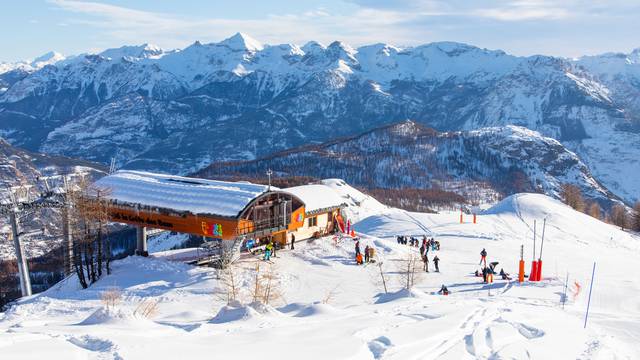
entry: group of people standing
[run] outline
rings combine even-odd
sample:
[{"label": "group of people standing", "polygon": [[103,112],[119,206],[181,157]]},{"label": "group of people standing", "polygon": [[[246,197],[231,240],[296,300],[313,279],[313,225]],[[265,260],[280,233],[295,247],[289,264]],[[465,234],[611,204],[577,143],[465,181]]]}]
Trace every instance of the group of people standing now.
[{"label": "group of people standing", "polygon": [[[423,236],[422,243],[420,247],[420,253],[422,260],[424,264],[424,271],[429,273],[429,259],[428,255],[430,250],[434,252],[440,250],[440,243],[433,238],[433,237],[429,239],[425,236]],[[435,272],[439,272],[439,263],[440,259],[436,254],[432,260],[434,264],[435,268]]]},{"label": "group of people standing", "polygon": [[483,283],[489,283],[493,282],[493,275],[498,275],[504,280],[511,280],[510,274],[506,273],[502,267],[499,274],[496,273],[496,268],[499,262],[490,262],[487,266],[487,252],[484,247],[480,253],[481,258],[479,265],[483,265],[480,271],[476,270],[475,275],[483,277]]},{"label": "group of people standing", "polygon": [[[408,245],[410,246],[417,247],[420,245],[420,241],[417,237],[410,235],[398,235],[396,238],[398,244]],[[427,238],[424,234],[422,237],[422,245],[425,246],[425,244],[430,247],[434,250],[440,250],[440,243],[433,238]]]}]

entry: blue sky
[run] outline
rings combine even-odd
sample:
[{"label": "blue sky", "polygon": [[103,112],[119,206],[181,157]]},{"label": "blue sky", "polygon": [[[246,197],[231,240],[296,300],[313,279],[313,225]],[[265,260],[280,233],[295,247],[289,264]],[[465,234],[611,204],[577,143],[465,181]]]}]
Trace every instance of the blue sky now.
[{"label": "blue sky", "polygon": [[312,39],[327,44],[334,40],[345,41],[353,46],[381,42],[402,46],[416,45],[436,41],[456,41],[493,49],[501,49],[517,55],[545,54],[570,57],[607,52],[628,52],[640,46],[640,0],[570,0],[560,1],[538,0],[331,0],[327,1],[307,0],[220,1],[216,0],[183,1],[149,0],[131,1],[113,0],[78,1],[72,0],[23,0],[2,2],[0,14],[3,33],[0,37],[0,61],[14,61],[31,58],[52,50],[68,55],[84,52],[95,52],[105,48],[146,43],[152,43],[168,49],[183,47],[197,40],[204,42],[219,41],[237,32],[244,32],[264,43],[274,44],[290,42],[302,44]]}]

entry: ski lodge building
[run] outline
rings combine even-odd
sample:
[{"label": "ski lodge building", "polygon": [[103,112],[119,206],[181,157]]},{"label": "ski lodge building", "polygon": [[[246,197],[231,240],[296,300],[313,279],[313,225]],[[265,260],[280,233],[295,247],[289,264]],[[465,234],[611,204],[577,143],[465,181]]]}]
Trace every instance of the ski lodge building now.
[{"label": "ski lodge building", "polygon": [[281,244],[289,243],[292,233],[298,241],[332,232],[337,223],[342,220],[340,209],[345,206],[344,200],[328,186],[321,184],[306,185],[282,189],[244,182],[228,182],[167,175],[136,171],[119,171],[100,179],[94,185],[94,190],[109,203],[109,220],[136,226],[138,230],[137,253],[146,254],[146,228],[153,228],[197,235],[212,239],[229,240],[255,239],[258,243],[270,237]]}]

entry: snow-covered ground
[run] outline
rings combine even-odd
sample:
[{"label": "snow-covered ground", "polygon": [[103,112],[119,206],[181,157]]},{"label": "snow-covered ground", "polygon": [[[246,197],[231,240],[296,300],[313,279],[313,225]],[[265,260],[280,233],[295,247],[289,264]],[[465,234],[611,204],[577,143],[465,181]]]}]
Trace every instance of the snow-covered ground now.
[{"label": "snow-covered ground", "polygon": [[[242,304],[225,305],[221,284],[214,269],[192,267],[160,257],[149,258],[131,257],[113,263],[114,272],[86,290],[80,290],[72,277],[39,295],[24,300],[0,316],[0,353],[3,359],[81,358],[120,359],[162,359],[191,357],[294,359],[503,359],[640,358],[640,282],[634,270],[640,250],[640,238],[575,211],[544,195],[522,194],[509,197],[479,216],[477,224],[459,222],[459,213],[422,214],[378,207],[373,199],[366,199],[344,185],[339,186],[332,184],[357,200],[359,222],[355,224],[363,245],[374,245],[386,276],[390,293],[385,295],[376,263],[358,267],[353,260],[353,239],[335,242],[330,238],[298,243],[295,250],[279,251],[272,264],[255,257],[243,257],[238,263]],[[497,280],[488,286],[472,274],[478,267],[480,249],[487,248],[489,261],[500,261],[498,266],[515,275],[522,243],[529,269],[532,249],[532,222],[538,219],[538,236],[545,216],[547,220],[543,258],[543,281],[536,283]],[[401,291],[402,276],[397,271],[409,252],[418,250],[396,243],[394,235],[431,233],[443,246],[436,254],[441,260],[441,273],[421,273],[413,290]],[[282,296],[268,305],[250,302],[251,279],[257,263],[263,271],[274,266]],[[108,312],[99,298],[110,289],[122,291],[123,301]],[[597,262],[588,328],[583,326],[593,260]],[[143,300],[157,302],[157,313],[149,319],[134,312]],[[563,310],[560,301],[567,272],[569,276],[568,302]],[[453,294],[444,297],[434,293],[445,283]]]}]

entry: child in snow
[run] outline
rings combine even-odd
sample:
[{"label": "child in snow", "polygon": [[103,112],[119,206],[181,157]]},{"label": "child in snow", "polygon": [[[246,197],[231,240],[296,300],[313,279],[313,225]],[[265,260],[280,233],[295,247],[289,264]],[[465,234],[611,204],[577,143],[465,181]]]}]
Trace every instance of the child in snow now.
[{"label": "child in snow", "polygon": [[364,254],[365,262],[368,263],[369,263],[370,257],[370,248],[367,244],[365,247],[365,256]]},{"label": "child in snow", "polygon": [[437,255],[436,255],[433,260],[435,267],[435,271],[438,272],[439,272],[439,265],[438,265],[440,260]]}]

